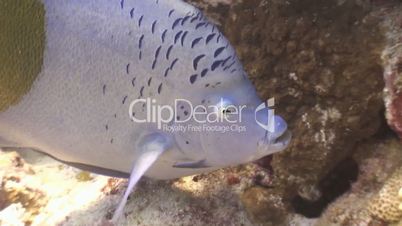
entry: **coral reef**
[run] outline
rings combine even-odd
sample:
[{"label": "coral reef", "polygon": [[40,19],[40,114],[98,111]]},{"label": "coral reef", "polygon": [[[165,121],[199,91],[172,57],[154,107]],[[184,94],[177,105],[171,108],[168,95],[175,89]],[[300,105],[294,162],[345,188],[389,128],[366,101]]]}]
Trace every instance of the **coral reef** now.
[{"label": "coral reef", "polygon": [[[318,212],[337,197],[325,191],[327,178],[335,176],[332,172],[344,159],[354,156],[357,143],[364,142],[375,134],[384,132],[380,126],[384,126],[382,113],[383,63],[392,69],[393,75],[398,72],[400,59],[388,53],[395,53],[400,47],[401,22],[400,3],[393,1],[323,1],[315,0],[293,1],[256,0],[248,1],[234,1],[230,4],[207,4],[212,1],[195,1],[191,1],[205,10],[209,16],[219,23],[238,52],[247,72],[263,98],[276,97],[278,105],[276,110],[289,121],[294,139],[290,147],[285,152],[274,155],[272,164],[276,178],[274,183],[275,189],[249,189],[246,197],[254,201],[254,205],[247,205],[253,201],[244,201],[250,215],[262,224],[267,224],[269,216],[261,216],[259,208],[269,210],[278,207],[278,203],[258,198],[264,195],[276,196],[282,203],[274,214],[274,219],[288,219],[294,207],[302,209],[306,215],[321,215],[317,213],[306,213],[308,208]],[[368,200],[375,195],[385,180],[375,183],[377,187],[370,180],[364,179],[364,172],[358,171],[359,179],[356,183],[346,185],[344,192],[351,188],[351,192],[331,204],[320,221],[337,225],[362,224],[366,222],[377,224],[366,207]],[[398,80],[392,80],[392,95],[387,95],[387,106],[390,125],[395,129],[402,118],[400,114],[402,101],[397,98],[400,92],[395,89]],[[395,162],[394,158],[380,161],[385,165]],[[364,187],[370,192],[362,192],[358,186]],[[392,61],[385,61],[387,55]],[[388,88],[390,80],[385,80]],[[358,162],[359,167],[365,163]],[[374,147],[366,147],[372,151]],[[383,167],[378,165],[378,171]],[[295,203],[295,194],[298,199]]]},{"label": "coral reef", "polygon": [[[21,178],[22,174],[28,174],[32,176],[36,174],[30,167],[25,164],[24,160],[19,157],[17,153],[13,152],[4,155],[0,155],[0,161],[1,171],[0,180],[1,184],[0,191],[0,208],[2,209],[14,203],[19,203],[21,206],[13,206],[13,207],[24,210],[22,215],[19,216],[19,219],[26,224],[30,224],[32,222],[32,218],[40,212],[42,207],[47,204],[47,198],[45,194],[39,190],[32,187],[28,181]],[[15,169],[14,173],[6,172],[11,169]],[[6,223],[1,220],[0,216],[0,223]]]},{"label": "coral reef", "polygon": [[352,154],[356,143],[375,134],[382,122],[381,112],[383,108],[382,91],[384,84],[382,77],[381,52],[384,46],[384,38],[379,25],[379,19],[368,6],[360,1],[346,1],[294,0],[286,1],[264,0],[252,0],[248,1],[232,1],[232,4],[207,4],[212,1],[191,1],[206,10],[207,15],[219,23],[223,31],[236,49],[246,70],[262,98],[275,97],[277,105],[276,112],[285,117],[293,134],[293,141],[287,150],[274,156],[272,164],[281,185],[285,185],[290,197],[297,193],[312,200],[319,192],[314,189],[317,183],[341,161]]},{"label": "coral reef", "polygon": [[281,225],[285,222],[287,222],[287,218],[288,214],[287,209],[283,200],[283,194],[279,193],[273,189],[268,189],[260,187],[252,187],[244,192],[241,197],[241,200],[244,206],[249,215],[253,220],[253,222],[265,222],[266,225]]},{"label": "coral reef", "polygon": [[[325,225],[386,225],[386,222],[372,214],[372,208],[378,209],[379,205],[390,207],[389,203],[383,201],[384,188],[388,187],[387,190],[389,190],[389,186],[383,184],[396,184],[390,180],[392,176],[402,165],[402,145],[396,138],[389,138],[385,140],[377,140],[367,141],[359,144],[353,157],[359,166],[359,176],[357,181],[353,183],[350,190],[337,199],[327,207],[321,216],[316,225],[320,226]],[[397,201],[397,195],[394,195],[393,202]],[[384,193],[388,196],[389,193]],[[402,181],[396,182],[401,183]]]},{"label": "coral reef", "polygon": [[371,200],[369,208],[371,214],[378,218],[387,222],[396,222],[402,220],[401,195],[402,197],[402,167],[400,167],[387,181],[384,186],[379,192],[373,200]]},{"label": "coral reef", "polygon": [[30,151],[21,151],[22,156],[16,152],[6,152],[0,151],[0,172],[1,176],[0,203],[1,210],[0,215],[0,225],[54,225],[64,220],[74,210],[86,208],[97,199],[101,197],[99,192],[95,192],[101,189],[107,181],[106,177],[99,176],[95,177],[90,181],[84,182],[77,180],[76,176],[80,174],[79,170],[73,169],[53,160],[46,156]]},{"label": "coral reef", "polygon": [[389,124],[398,134],[401,139],[402,137],[402,16],[395,12],[393,17],[389,17],[386,21],[387,28],[387,48],[383,51],[384,71],[385,87],[384,91],[385,95],[385,102],[387,111],[386,113],[386,117]]},{"label": "coral reef", "polygon": [[[0,170],[2,181],[2,186],[0,190],[0,225],[95,225],[107,222],[110,218],[124,191],[127,181],[123,179],[111,178],[81,171],[56,161],[46,156],[31,151],[15,152],[0,152]],[[251,186],[257,184],[261,186],[270,186],[271,177],[269,171],[254,164],[250,164],[242,166],[223,169],[212,173],[186,177],[172,181],[156,181],[144,178],[131,196],[125,210],[126,217],[118,225],[246,225],[253,225],[249,219],[241,203],[241,194]]]}]

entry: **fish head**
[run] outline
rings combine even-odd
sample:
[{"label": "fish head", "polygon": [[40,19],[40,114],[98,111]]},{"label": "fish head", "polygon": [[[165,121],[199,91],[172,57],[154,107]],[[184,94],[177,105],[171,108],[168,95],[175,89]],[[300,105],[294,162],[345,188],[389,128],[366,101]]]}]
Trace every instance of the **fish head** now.
[{"label": "fish head", "polygon": [[178,164],[175,166],[186,168],[221,167],[236,165],[253,161],[263,157],[280,151],[286,148],[290,141],[291,135],[287,128],[287,124],[283,118],[274,114],[274,110],[270,108],[269,104],[263,102],[258,96],[253,85],[245,76],[238,76],[221,82],[215,89],[211,90],[205,91],[205,95],[201,98],[200,105],[193,105],[190,119],[183,126],[188,129],[185,133],[176,133],[176,141],[178,141],[181,151],[194,160],[188,163]]},{"label": "fish head", "polygon": [[[235,50],[224,36],[213,26],[209,26],[206,22],[206,26],[202,26],[189,36],[194,35],[193,48],[186,49],[185,57],[181,58],[183,64],[179,64],[180,70],[174,84],[181,84],[175,86],[174,91],[185,100],[183,104],[178,106],[176,115],[182,122],[175,121],[174,125],[181,126],[186,129],[175,133],[175,138],[182,160],[174,166],[186,168],[209,167],[221,167],[240,164],[256,160],[267,155],[283,150],[289,144],[291,136],[287,129],[287,124],[281,117],[275,115],[269,103],[265,104],[259,97],[254,86],[248,78]],[[216,32],[220,35],[216,35],[210,32]],[[200,41],[203,45],[197,45]]]}]

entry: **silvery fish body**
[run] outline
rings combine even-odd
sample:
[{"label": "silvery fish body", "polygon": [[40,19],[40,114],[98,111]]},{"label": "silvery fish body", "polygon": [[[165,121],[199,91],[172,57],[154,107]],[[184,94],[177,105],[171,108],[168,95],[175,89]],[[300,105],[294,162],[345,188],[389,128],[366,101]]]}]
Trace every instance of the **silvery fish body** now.
[{"label": "silvery fish body", "polygon": [[[175,106],[176,99],[187,100],[195,105],[215,104],[221,99],[235,105],[247,105],[247,109],[254,109],[262,103],[245,73],[231,45],[214,24],[210,23],[200,11],[189,4],[176,0],[75,0],[63,1],[43,0],[46,23],[45,31],[46,42],[41,70],[29,91],[21,100],[0,113],[0,136],[4,146],[28,147],[42,151],[56,158],[74,165],[92,167],[102,172],[120,172],[129,174],[145,152],[161,151],[152,158],[144,157],[145,161],[151,161],[144,169],[145,175],[160,179],[174,178],[250,161],[285,148],[289,139],[278,140],[286,132],[286,123],[277,115],[275,124],[276,132],[268,132],[255,123],[260,116],[251,110],[243,114],[241,125],[248,130],[243,133],[232,131],[226,133],[206,131],[184,131],[168,132],[154,122],[136,123],[133,118],[146,119],[150,104],[133,104],[134,100],[150,98],[157,105]],[[186,118],[191,110],[186,106],[179,105],[171,122],[164,122],[162,126],[180,125],[173,120]],[[181,124],[187,126],[195,121],[191,120]],[[264,151],[259,150],[261,145],[265,145]]]}]

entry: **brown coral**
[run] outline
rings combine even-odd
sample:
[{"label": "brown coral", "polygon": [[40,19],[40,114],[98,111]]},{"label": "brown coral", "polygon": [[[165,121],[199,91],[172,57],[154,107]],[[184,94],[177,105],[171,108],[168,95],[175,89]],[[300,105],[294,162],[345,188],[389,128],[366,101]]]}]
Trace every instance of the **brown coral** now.
[{"label": "brown coral", "polygon": [[21,203],[24,208],[27,209],[27,218],[38,214],[41,208],[46,204],[47,200],[45,195],[42,191],[28,187],[20,183],[20,178],[12,176],[5,176],[1,182],[2,195],[4,195],[8,203]]},{"label": "brown coral", "polygon": [[280,184],[285,184],[288,192],[287,196],[294,196],[296,192],[313,201],[315,193],[306,193],[329,173],[338,164],[353,153],[355,144],[359,141],[370,137],[377,132],[382,122],[381,113],[383,107],[382,96],[383,82],[380,55],[384,45],[384,38],[379,26],[380,22],[374,13],[364,7],[357,1],[287,0],[289,1],[265,0],[234,1],[231,5],[221,4],[217,6],[201,4],[202,0],[190,0],[205,8],[206,16],[219,22],[223,32],[234,46],[249,77],[256,87],[258,93],[263,99],[276,98],[276,112],[285,118],[293,135],[292,144],[284,151],[273,156],[272,166]]},{"label": "brown coral", "polygon": [[401,189],[399,191],[398,195],[400,203],[399,206],[399,210],[401,210],[402,212],[402,186]]},{"label": "brown coral", "polygon": [[402,167],[400,167],[388,180],[376,196],[371,200],[370,204],[369,209],[372,215],[378,218],[387,222],[394,222],[402,220],[401,195],[402,197]]},{"label": "brown coral", "polygon": [[386,107],[386,117],[389,124],[392,129],[402,138],[402,53],[401,32],[402,28],[397,29],[399,30],[393,29],[400,33],[394,34],[389,34],[390,38],[389,43],[390,41],[389,47],[385,50],[383,54],[384,66],[384,75],[385,85],[386,85],[384,90]]}]

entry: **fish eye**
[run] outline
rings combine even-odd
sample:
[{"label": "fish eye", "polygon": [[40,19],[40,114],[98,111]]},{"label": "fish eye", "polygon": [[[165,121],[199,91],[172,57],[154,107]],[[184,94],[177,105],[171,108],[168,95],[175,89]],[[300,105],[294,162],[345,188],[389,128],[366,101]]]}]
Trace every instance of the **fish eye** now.
[{"label": "fish eye", "polygon": [[222,112],[223,114],[232,113],[232,110],[228,108],[224,108],[226,109],[222,109]]},{"label": "fish eye", "polygon": [[226,99],[221,99],[220,103],[217,104],[218,109],[221,114],[228,114],[234,112],[234,107],[235,107],[232,102]]}]

